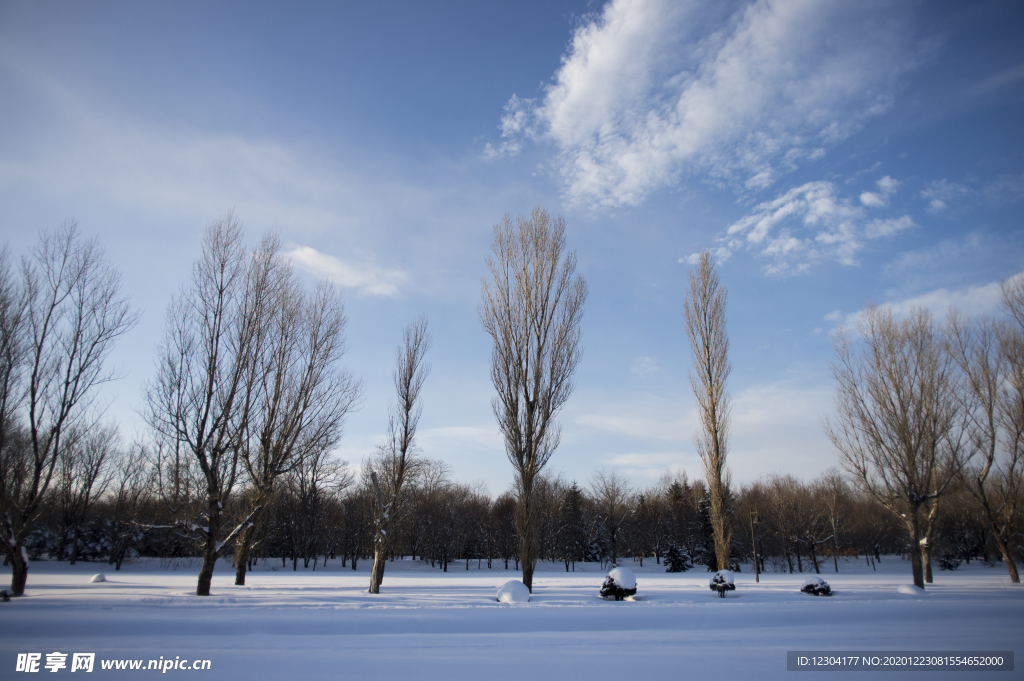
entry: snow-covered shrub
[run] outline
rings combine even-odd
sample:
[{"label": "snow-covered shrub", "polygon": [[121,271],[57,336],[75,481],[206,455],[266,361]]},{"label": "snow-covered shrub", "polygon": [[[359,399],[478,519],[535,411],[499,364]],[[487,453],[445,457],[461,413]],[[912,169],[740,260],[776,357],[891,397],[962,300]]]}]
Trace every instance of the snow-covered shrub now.
[{"label": "snow-covered shrub", "polygon": [[103,573],[99,573],[95,575],[90,579],[90,583],[97,583],[106,582],[107,580]]},{"label": "snow-covered shrub", "polygon": [[622,600],[628,596],[635,595],[637,590],[635,576],[633,572],[627,568],[621,567],[616,567],[610,571],[600,591],[600,595],[605,598],[612,596],[617,601]]},{"label": "snow-covered shrub", "polygon": [[693,565],[688,554],[673,543],[669,548],[665,559],[666,569],[667,572],[683,572],[691,569]]},{"label": "snow-covered shrub", "polygon": [[530,591],[520,580],[510,580],[503,585],[497,592],[496,601],[503,603],[527,603],[530,599]]},{"label": "snow-covered shrub", "polygon": [[809,577],[804,583],[800,590],[801,592],[817,596],[831,596],[832,594],[830,585],[819,577]]},{"label": "snow-covered shrub", "polygon": [[727,591],[735,590],[734,577],[732,571],[728,570],[720,570],[715,573],[710,581],[709,586],[712,591],[717,591],[720,597],[725,598]]}]

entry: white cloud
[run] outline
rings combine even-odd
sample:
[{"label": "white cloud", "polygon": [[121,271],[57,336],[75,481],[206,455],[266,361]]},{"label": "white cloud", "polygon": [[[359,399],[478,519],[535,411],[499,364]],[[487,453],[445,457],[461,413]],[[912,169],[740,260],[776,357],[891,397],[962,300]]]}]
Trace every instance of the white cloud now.
[{"label": "white cloud", "polygon": [[522,148],[521,136],[534,136],[529,126],[530,108],[535,101],[531,99],[522,99],[514,94],[504,108],[506,113],[501,120],[502,142],[497,148],[487,143],[481,158],[485,160],[495,160],[507,156],[516,156]]},{"label": "white cloud", "polygon": [[973,315],[982,315],[995,313],[999,308],[1000,282],[992,282],[987,284],[970,286],[964,289],[950,290],[943,288],[897,301],[886,302],[884,306],[892,310],[897,317],[901,317],[915,309],[923,308],[927,310],[938,320],[944,319],[949,310],[954,309]]},{"label": "white cloud", "polygon": [[396,296],[399,292],[399,285],[405,282],[407,276],[402,270],[386,269],[363,263],[351,263],[330,255],[322,253],[311,247],[297,245],[284,253],[299,268],[317,277],[326,278],[341,286],[358,290],[371,295]]},{"label": "white cloud", "polygon": [[882,207],[887,205],[889,197],[895,192],[900,183],[889,176],[885,176],[876,183],[879,189],[878,193],[865,191],[860,196],[860,202],[867,207]]},{"label": "white cloud", "polygon": [[[995,282],[973,285],[959,289],[941,288],[907,298],[882,303],[879,307],[888,308],[898,319],[917,309],[927,310],[936,321],[943,321],[950,310],[956,310],[972,316],[998,314],[1000,308],[1001,282]],[[855,331],[859,324],[861,312],[847,314],[843,322],[846,327]],[[835,319],[832,312],[826,319]],[[1013,276],[1024,276],[1023,272]]]},{"label": "white cloud", "polygon": [[899,18],[901,10],[890,7],[883,14],[871,3],[824,3],[807,0],[758,0],[729,8],[712,1],[611,0],[600,15],[576,29],[569,48],[542,99],[532,105],[514,95],[502,120],[502,146],[485,149],[485,157],[512,152],[511,141],[534,136],[552,141],[560,151],[557,165],[565,181],[567,198],[573,203],[611,206],[640,203],[650,191],[672,184],[682,173],[700,172],[752,191],[770,186],[777,177],[849,136],[869,118],[888,110],[899,76],[914,63]]},{"label": "white cloud", "polygon": [[[745,216],[727,228],[725,234],[718,238],[717,258],[722,261],[738,250],[750,250],[775,261],[764,268],[765,273],[772,276],[787,276],[809,272],[812,263],[830,259],[845,265],[857,265],[857,255],[867,241],[891,236],[916,225],[909,216],[869,219],[864,207],[838,194],[835,184],[825,181],[815,181],[790,189],[771,200],[760,203]],[[895,190],[896,182],[887,176],[878,184],[886,195]]]}]

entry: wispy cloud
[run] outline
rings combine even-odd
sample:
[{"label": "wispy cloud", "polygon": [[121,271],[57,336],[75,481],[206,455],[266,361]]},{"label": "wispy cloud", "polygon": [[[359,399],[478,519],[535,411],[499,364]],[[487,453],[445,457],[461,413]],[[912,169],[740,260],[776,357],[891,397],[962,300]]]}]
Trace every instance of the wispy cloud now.
[{"label": "wispy cloud", "polygon": [[920,197],[928,202],[927,209],[932,215],[956,210],[973,201],[980,201],[995,205],[1015,202],[1024,198],[1024,175],[1002,175],[986,184],[968,181],[962,183],[950,181],[944,178],[930,183],[920,192]]},{"label": "wispy cloud", "polygon": [[[814,181],[790,189],[771,200],[760,203],[745,216],[727,228],[725,234],[718,238],[714,254],[722,262],[739,250],[749,250],[774,261],[763,269],[767,275],[786,276],[808,272],[813,264],[824,260],[837,261],[845,265],[857,265],[857,256],[867,241],[889,237],[915,226],[913,219],[906,215],[891,218],[871,217],[866,209],[872,202],[865,203],[861,194],[861,205],[839,194],[835,184],[825,181]],[[895,192],[899,183],[886,175],[877,185],[883,188],[879,195],[887,198]],[[685,260],[692,261],[695,256],[691,255]]]},{"label": "wispy cloud", "polygon": [[615,454],[603,459],[602,462],[614,467],[634,481],[634,484],[648,483],[657,479],[666,472],[689,468],[696,468],[699,463],[695,454],[683,452],[630,452],[621,454]]},{"label": "wispy cloud", "polygon": [[975,195],[977,191],[963,184],[950,182],[945,179],[941,179],[930,183],[919,195],[928,202],[927,209],[932,215],[947,210],[954,201]]},{"label": "wispy cloud", "polygon": [[485,147],[485,157],[516,153],[523,138],[538,137],[554,143],[559,150],[558,165],[570,203],[611,206],[640,203],[650,191],[672,184],[683,174],[697,171],[747,191],[769,187],[781,174],[815,158],[890,107],[901,75],[914,65],[916,57],[898,7],[882,11],[873,3],[824,3],[807,0],[758,0],[728,7],[709,1],[611,0],[599,15],[578,27],[553,81],[536,103],[513,96],[502,119],[502,141],[499,148]]},{"label": "wispy cloud", "polygon": [[296,245],[284,253],[299,268],[317,277],[326,278],[343,287],[354,289],[370,295],[395,296],[399,295],[399,286],[407,280],[407,274],[401,270],[381,268],[367,263],[353,263],[328,254],[322,253],[311,247]]},{"label": "wispy cloud", "polygon": [[1024,64],[1018,64],[990,76],[973,85],[962,93],[965,98],[974,98],[983,97],[1014,86],[1024,80]]},{"label": "wispy cloud", "polygon": [[657,440],[678,440],[681,435],[687,435],[691,430],[691,418],[661,418],[625,413],[605,413],[597,413],[584,415],[575,419],[575,423],[605,432]]},{"label": "wispy cloud", "polygon": [[888,278],[906,278],[909,273],[938,271],[946,273],[952,264],[961,263],[970,258],[976,258],[991,247],[983,243],[982,236],[977,232],[972,232],[963,238],[956,240],[947,239],[929,247],[905,252],[886,265],[884,271]]},{"label": "wispy cloud", "polygon": [[655,375],[659,373],[660,369],[655,359],[651,357],[645,356],[636,358],[633,362],[630,371],[632,374],[641,378],[647,378]]}]

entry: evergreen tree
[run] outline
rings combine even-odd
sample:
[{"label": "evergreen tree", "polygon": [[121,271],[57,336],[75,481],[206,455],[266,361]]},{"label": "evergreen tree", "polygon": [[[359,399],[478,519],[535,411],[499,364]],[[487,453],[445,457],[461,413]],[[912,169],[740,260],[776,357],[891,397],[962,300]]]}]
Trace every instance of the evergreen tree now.
[{"label": "evergreen tree", "polygon": [[685,552],[681,550],[677,544],[672,543],[669,548],[665,558],[666,572],[683,572],[688,570],[693,567],[689,557]]}]

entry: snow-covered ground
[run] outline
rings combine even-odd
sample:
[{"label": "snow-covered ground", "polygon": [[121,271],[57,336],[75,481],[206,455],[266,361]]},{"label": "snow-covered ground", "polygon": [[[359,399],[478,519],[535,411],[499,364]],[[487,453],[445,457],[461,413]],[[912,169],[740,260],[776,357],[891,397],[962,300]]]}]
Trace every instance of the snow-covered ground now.
[{"label": "snow-covered ground", "polygon": [[[448,574],[413,561],[389,563],[380,595],[367,594],[370,561],[361,562],[355,572],[335,561],[314,571],[282,569],[280,560],[259,566],[244,587],[235,587],[229,563],[218,563],[211,598],[193,596],[198,566],[167,566],[156,560],[131,563],[117,573],[104,564],[33,562],[26,597],[0,604],[0,679],[22,677],[15,670],[18,653],[42,653],[41,673],[48,653],[97,653],[93,678],[152,677],[157,671],[103,671],[101,659],[210,659],[211,671],[168,670],[167,675],[200,674],[220,679],[508,679],[518,681],[541,679],[775,679],[801,673],[786,671],[786,650],[909,651],[1024,650],[1024,588],[1010,585],[1004,568],[972,564],[954,572],[939,572],[925,594],[902,593],[899,587],[910,582],[909,563],[887,556],[875,573],[861,561],[822,570],[835,596],[820,598],[798,593],[808,574],[763,574],[759,585],[747,569],[735,575],[737,589],[721,600],[708,586],[708,572],[667,573],[652,561],[624,564],[636,573],[638,592],[633,601],[609,602],[596,596],[606,571],[591,563],[567,574],[561,564],[539,564],[531,602],[511,605],[495,602],[496,590],[518,573],[453,563]],[[941,672],[941,678],[1024,678],[1024,660],[1017,660],[1015,672]],[[910,673],[868,672],[869,679],[904,678]],[[849,677],[842,672],[810,672],[813,678]],[[106,574],[107,582],[89,582],[98,571]],[[71,655],[61,674],[71,673]]]}]

